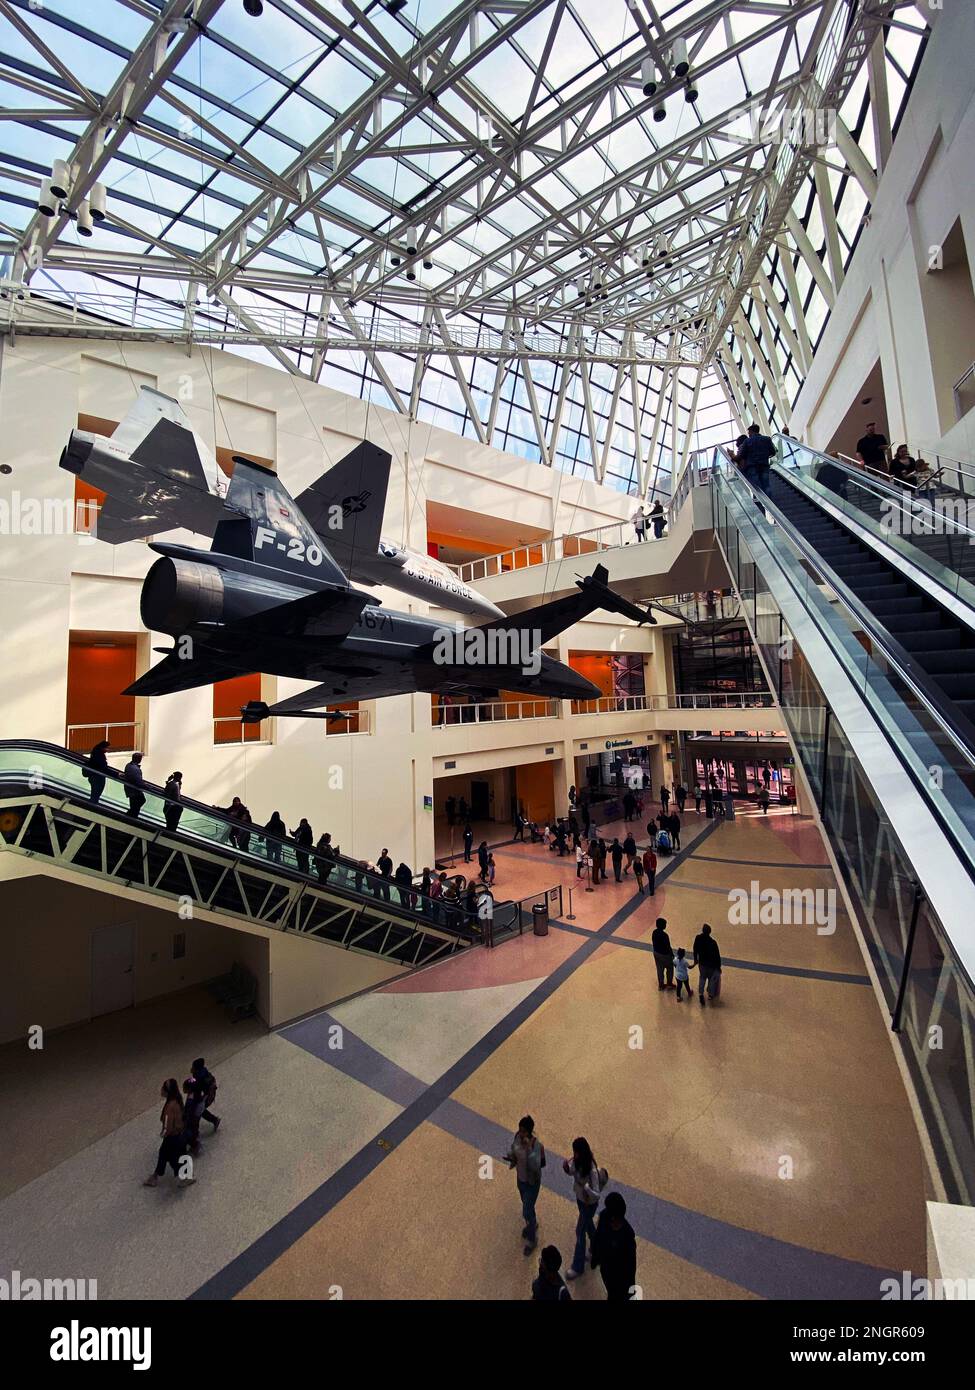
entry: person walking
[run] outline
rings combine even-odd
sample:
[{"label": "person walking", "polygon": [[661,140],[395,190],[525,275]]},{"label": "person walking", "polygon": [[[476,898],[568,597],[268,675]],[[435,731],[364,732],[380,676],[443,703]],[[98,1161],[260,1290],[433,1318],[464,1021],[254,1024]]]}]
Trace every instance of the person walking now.
[{"label": "person walking", "polygon": [[656,921],[651,941],[656,969],[659,990],[673,987],[674,965],[674,952],[667,931],[667,920],[660,916]]},{"label": "person walking", "polygon": [[658,500],[653,503],[648,519],[653,528],[655,539],[660,540],[663,536],[666,521],[666,516],[661,502]]},{"label": "person walking", "polygon": [[167,829],[172,833],[177,830],[183,809],[181,804],[182,796],[182,771],[174,771],[167,780],[164,789],[165,798],[164,807],[164,817]]},{"label": "person walking", "polygon": [[672,847],[675,852],[681,849],[680,837],[682,825],[680,816],[676,812],[668,817],[668,822],[667,826],[672,838]]},{"label": "person walking", "polygon": [[622,1194],[614,1191],[607,1194],[597,1224],[592,1247],[591,1269],[599,1271],[607,1293],[607,1301],[631,1301],[636,1286],[636,1249],[635,1232],[626,1219],[626,1203]]},{"label": "person walking", "polygon": [[695,809],[699,815],[702,808],[702,803],[704,796],[704,788],[698,781],[694,787]]},{"label": "person walking", "polygon": [[111,745],[108,740],[102,740],[95,744],[88,755],[82,770],[82,775],[89,783],[89,803],[94,805],[98,803],[104,790],[107,778],[111,771],[106,757]]},{"label": "person walking", "polygon": [[699,999],[701,1006],[705,1007],[705,989],[713,997],[717,994],[718,982],[714,977],[720,977],[721,965],[721,957],[717,943],[713,938],[710,925],[705,923],[693,943],[693,963],[699,967]]},{"label": "person walking", "polygon": [[301,818],[298,827],[290,833],[297,847],[295,855],[298,871],[307,875],[309,867],[309,851],[314,843],[313,831],[307,819]]},{"label": "person walking", "polygon": [[662,784],[660,788],[660,801],[662,812],[666,815],[668,810],[670,795],[666,785]]},{"label": "person walking", "polygon": [[463,835],[464,853],[464,863],[471,863],[471,854],[474,836],[469,822],[465,824]]},{"label": "person walking", "polygon": [[128,815],[134,819],[138,818],[142,807],[145,803],[146,797],[143,790],[144,784],[144,778],[141,767],[143,756],[142,752],[135,752],[125,767],[123,772],[125,794],[128,800],[129,806]]},{"label": "person walking", "polygon": [[516,1173],[517,1189],[521,1199],[523,1224],[522,1237],[525,1242],[523,1253],[529,1256],[537,1243],[537,1228],[536,1205],[541,1183],[542,1169],[547,1165],[544,1147],[534,1133],[534,1118],[530,1115],[524,1115],[520,1120],[508,1151],[502,1157]]},{"label": "person walking", "polygon": [[623,841],[622,848],[626,861],[624,869],[624,873],[629,873],[634,866],[635,861],[637,857],[637,846],[632,833],[628,833]]},{"label": "person walking", "polygon": [[515,810],[513,817],[513,840],[517,842],[524,842],[524,832],[526,825],[526,820],[520,810]]},{"label": "person walking", "polygon": [[758,802],[763,814],[767,816],[770,804],[770,796],[768,788],[763,786],[758,795]]},{"label": "person walking", "polygon": [[199,1140],[199,1127],[205,1107],[202,1086],[192,1074],[183,1082],[183,1120],[184,1124],[183,1137],[186,1148],[190,1154],[196,1156],[203,1150]]},{"label": "person walking", "polygon": [[282,846],[281,841],[287,837],[287,828],[279,812],[275,810],[264,827],[264,841],[266,853],[269,862],[281,863],[282,857]]},{"label": "person walking", "polygon": [[642,855],[643,867],[647,881],[647,891],[650,896],[655,896],[655,885],[657,866],[657,857],[653,848],[648,846]]},{"label": "person walking", "polygon": [[160,1095],[163,1101],[163,1107],[160,1116],[162,1142],[160,1146],[155,1170],[142,1184],[147,1187],[155,1187],[168,1166],[172,1168],[173,1174],[180,1186],[189,1186],[195,1182],[195,1178],[180,1175],[180,1161],[185,1151],[183,1106],[179,1084],[175,1078],[170,1078],[162,1084]]},{"label": "person walking", "polygon": [[561,1253],[556,1246],[543,1247],[540,1258],[538,1274],[532,1284],[532,1301],[572,1301],[571,1294],[560,1272],[562,1261]]},{"label": "person walking", "polygon": [[583,1136],[572,1141],[572,1159],[563,1161],[563,1171],[572,1177],[574,1194],[579,1212],[576,1228],[576,1241],[572,1265],[566,1276],[570,1281],[585,1272],[587,1236],[591,1252],[595,1234],[594,1216],[599,1203],[600,1193],[608,1178],[604,1170],[600,1171],[590,1146]]},{"label": "person walking", "polygon": [[675,959],[674,967],[676,986],[676,1000],[680,1002],[682,986],[689,1000],[691,995],[689,972],[692,963],[687,960],[685,948],[678,948]]},{"label": "person walking", "polygon": [[612,845],[610,849],[610,855],[613,866],[615,881],[619,883],[622,879],[622,869],[624,854],[623,848],[619,841],[618,837],[614,837]]},{"label": "person walking", "polygon": [[675,788],[675,799],[677,806],[678,813],[683,816],[685,803],[687,798],[687,788],[682,784],[678,784]]},{"label": "person walking", "polygon": [[643,859],[638,851],[633,859],[633,867],[634,877],[637,883],[640,895],[642,896],[644,892],[644,877],[645,873]]},{"label": "person walking", "polygon": [[215,1133],[221,1123],[221,1118],[212,1113],[210,1107],[214,1104],[218,1088],[215,1076],[206,1067],[204,1058],[200,1057],[194,1060],[191,1065],[191,1074],[199,1084],[205,1105],[200,1119],[210,1123]]},{"label": "person walking", "polygon": [[622,801],[624,813],[624,822],[628,823],[632,821],[636,808],[636,800],[632,793],[629,789],[624,795]]}]

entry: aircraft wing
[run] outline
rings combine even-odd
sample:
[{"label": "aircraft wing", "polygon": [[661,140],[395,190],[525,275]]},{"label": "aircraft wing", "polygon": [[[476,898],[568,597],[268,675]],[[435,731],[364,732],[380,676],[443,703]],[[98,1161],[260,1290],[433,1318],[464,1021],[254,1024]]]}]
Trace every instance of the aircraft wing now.
[{"label": "aircraft wing", "polygon": [[[136,696],[152,696],[168,694],[200,687],[232,677],[251,673],[247,666],[232,663],[227,657],[204,651],[190,658],[182,658],[175,649],[128,687],[122,694]],[[193,651],[199,650],[198,644],[194,642]]]},{"label": "aircraft wing", "polygon": [[390,473],[391,455],[367,441],[363,441],[294,500],[338,562],[347,572],[355,554],[374,558],[378,550]]}]

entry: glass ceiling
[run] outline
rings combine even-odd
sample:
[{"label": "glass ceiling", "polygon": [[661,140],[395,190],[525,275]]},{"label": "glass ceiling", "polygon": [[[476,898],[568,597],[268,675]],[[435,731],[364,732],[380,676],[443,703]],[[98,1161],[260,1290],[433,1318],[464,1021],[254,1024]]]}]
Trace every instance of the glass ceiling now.
[{"label": "glass ceiling", "polygon": [[[878,42],[894,134],[927,34],[914,6],[893,4],[881,22],[855,0],[497,0],[493,3],[267,0],[256,17],[238,0],[5,0],[0,15],[0,248],[6,276],[132,333],[177,329],[574,474],[594,476],[623,490],[666,494],[688,451],[734,436],[744,414],[783,427],[832,302],[809,265],[809,252],[826,262],[834,224],[846,265],[868,204],[877,126],[864,56]],[[790,112],[829,109],[862,153],[867,168],[850,168],[843,146],[787,148]],[[38,212],[38,187],[57,158],[75,166],[68,202],[47,218]],[[795,162],[794,230],[772,200],[786,155]],[[86,237],[85,198],[96,181],[107,189],[107,215]],[[828,164],[827,181],[814,179],[812,153]]]}]

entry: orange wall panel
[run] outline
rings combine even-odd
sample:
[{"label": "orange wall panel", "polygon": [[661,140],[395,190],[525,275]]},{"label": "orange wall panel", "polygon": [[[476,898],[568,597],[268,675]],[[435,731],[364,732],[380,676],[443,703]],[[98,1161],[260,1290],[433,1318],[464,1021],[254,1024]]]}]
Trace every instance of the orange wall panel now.
[{"label": "orange wall panel", "polygon": [[515,794],[529,820],[534,820],[540,823],[554,819],[555,813],[554,782],[554,763],[536,763],[515,767]]},{"label": "orange wall panel", "polygon": [[136,648],[134,644],[109,647],[96,646],[90,643],[71,642],[69,646],[67,692],[67,725],[133,722],[135,712],[135,698],[120,693],[136,679]]}]

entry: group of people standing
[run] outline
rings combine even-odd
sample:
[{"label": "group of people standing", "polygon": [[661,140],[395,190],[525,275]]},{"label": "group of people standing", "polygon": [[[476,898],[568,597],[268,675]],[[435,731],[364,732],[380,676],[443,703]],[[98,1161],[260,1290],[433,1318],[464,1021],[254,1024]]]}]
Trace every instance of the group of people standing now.
[{"label": "group of people standing", "polygon": [[[634,1296],[636,1277],[636,1238],[632,1227],[626,1220],[626,1203],[621,1193],[611,1192],[601,1198],[610,1178],[605,1168],[600,1168],[586,1137],[577,1137],[572,1144],[572,1158],[563,1160],[562,1171],[571,1181],[578,1212],[572,1262],[564,1277],[561,1272],[562,1256],[558,1248],[550,1244],[541,1251],[538,1273],[532,1284],[532,1301],[571,1301],[568,1283],[584,1274],[587,1259],[592,1270],[599,1270],[609,1301],[628,1301]],[[515,1172],[523,1222],[524,1256],[530,1256],[537,1246],[538,1221],[536,1207],[547,1159],[544,1146],[536,1135],[533,1116],[522,1116],[507,1152],[502,1157]]]},{"label": "group of people standing", "polygon": [[658,499],[652,505],[648,512],[641,500],[632,514],[631,520],[635,531],[637,541],[642,542],[646,540],[648,527],[652,528],[655,540],[663,537],[666,524],[666,514],[662,504]]},{"label": "group of people standing", "polygon": [[689,1000],[691,996],[690,969],[698,968],[698,984],[699,1002],[704,1008],[707,996],[713,1002],[720,994],[721,968],[721,956],[710,925],[705,923],[694,939],[690,959],[683,947],[673,948],[667,929],[667,919],[658,917],[651,939],[659,991],[676,988],[676,1001],[681,1001],[683,991]]}]

